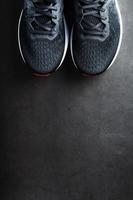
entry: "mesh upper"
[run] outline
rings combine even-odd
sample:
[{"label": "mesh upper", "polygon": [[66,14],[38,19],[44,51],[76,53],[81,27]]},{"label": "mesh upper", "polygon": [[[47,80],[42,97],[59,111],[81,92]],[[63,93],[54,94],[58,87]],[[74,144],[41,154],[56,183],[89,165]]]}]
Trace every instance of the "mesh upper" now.
[{"label": "mesh upper", "polygon": [[73,53],[75,62],[79,69],[84,72],[87,73],[95,74],[100,73],[106,70],[111,63],[116,53],[118,47],[120,36],[120,26],[118,14],[115,5],[113,1],[110,3],[109,10],[109,18],[110,32],[109,36],[105,41],[101,41],[92,39],[82,39],[76,30],[74,30],[73,41]]},{"label": "mesh upper", "polygon": [[43,37],[43,35],[35,34],[31,33],[31,32],[29,29],[29,24],[28,24],[24,13],[21,22],[20,34],[21,42],[21,46],[24,57],[27,63],[34,71],[42,73],[47,73],[52,71],[56,69],[59,65],[62,59],[64,51],[65,40],[65,36],[64,23],[62,18],[60,24],[60,29],[59,33],[55,39],[54,40],[50,40],[46,38]]}]

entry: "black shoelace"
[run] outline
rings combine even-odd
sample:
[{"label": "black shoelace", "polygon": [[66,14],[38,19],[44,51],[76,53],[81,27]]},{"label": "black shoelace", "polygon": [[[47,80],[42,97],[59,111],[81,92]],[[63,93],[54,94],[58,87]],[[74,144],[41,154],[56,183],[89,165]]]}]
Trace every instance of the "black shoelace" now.
[{"label": "black shoelace", "polygon": [[42,31],[46,33],[47,34],[55,34],[57,30],[56,31],[56,27],[58,20],[58,4],[54,2],[51,1],[53,0],[46,0],[41,2],[36,0],[33,1],[34,8],[34,12],[32,13],[32,17],[33,19],[32,24],[34,28],[34,30],[38,32],[42,32]]},{"label": "black shoelace", "polygon": [[[83,30],[93,38],[94,37],[106,37],[107,30],[106,30],[108,23],[108,18],[106,10],[106,7],[105,7],[108,1],[109,0],[80,0],[80,5],[82,10],[83,16],[81,22]],[[94,20],[89,20],[89,19],[93,19]]]}]

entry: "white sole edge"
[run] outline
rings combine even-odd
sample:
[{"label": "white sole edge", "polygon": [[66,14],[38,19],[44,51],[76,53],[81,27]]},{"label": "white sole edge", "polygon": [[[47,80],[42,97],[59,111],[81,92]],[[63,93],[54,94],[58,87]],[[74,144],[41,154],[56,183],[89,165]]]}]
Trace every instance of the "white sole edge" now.
[{"label": "white sole edge", "polygon": [[[105,71],[109,69],[114,63],[119,53],[122,42],[123,34],[123,27],[122,18],[120,10],[118,3],[118,2],[119,1],[115,0],[116,4],[116,9],[117,7],[118,14],[120,21],[120,37],[118,47],[115,55],[111,63]],[[73,38],[73,28],[75,27],[73,27],[71,32],[70,41],[70,48],[72,59],[73,62],[75,67],[78,69],[78,68],[74,59],[73,50],[72,42]]]},{"label": "white sole edge", "polygon": [[67,52],[69,41],[69,33],[67,25],[65,18],[64,16],[64,20],[65,32],[65,44],[63,56],[60,64],[57,68],[56,71],[60,68],[63,63],[64,60]]},{"label": "white sole edge", "polygon": [[26,63],[26,61],[25,61],[24,57],[21,46],[20,37],[20,26],[23,13],[23,10],[22,10],[19,18],[18,27],[18,40],[19,50],[24,63]]},{"label": "white sole edge", "polygon": [[[62,65],[66,55],[68,47],[69,41],[69,34],[68,29],[65,18],[64,16],[64,20],[65,32],[65,43],[63,56],[61,61],[59,65],[56,69],[55,71],[57,71],[61,66]],[[20,26],[23,13],[23,10],[22,10],[19,18],[18,27],[18,42],[19,50],[23,61],[26,65],[26,61],[25,61],[21,46],[20,37]]]}]

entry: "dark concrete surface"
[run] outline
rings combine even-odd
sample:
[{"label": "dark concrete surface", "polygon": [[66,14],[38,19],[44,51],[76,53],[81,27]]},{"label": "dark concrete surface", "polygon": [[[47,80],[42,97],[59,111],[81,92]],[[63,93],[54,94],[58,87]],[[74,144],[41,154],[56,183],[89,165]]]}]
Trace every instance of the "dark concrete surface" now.
[{"label": "dark concrete surface", "polygon": [[[102,75],[94,78],[82,78],[73,66],[69,51],[64,64],[60,70],[52,76],[48,78],[33,78],[30,71],[23,63],[19,54],[17,42],[17,25],[18,19],[21,9],[21,0],[7,1],[1,0],[0,25],[1,23],[0,36],[0,50],[1,54],[0,75],[0,200],[133,200],[133,11],[133,0],[119,0],[123,18],[124,28],[124,32],[123,41],[120,53],[115,63],[111,69]],[[71,1],[66,1],[67,13],[71,10]]]}]

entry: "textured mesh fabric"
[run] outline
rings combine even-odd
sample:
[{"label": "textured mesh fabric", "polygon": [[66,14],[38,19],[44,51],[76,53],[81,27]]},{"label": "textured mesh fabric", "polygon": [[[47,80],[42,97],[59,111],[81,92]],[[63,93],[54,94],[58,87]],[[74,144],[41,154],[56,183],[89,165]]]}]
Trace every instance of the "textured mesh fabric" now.
[{"label": "textured mesh fabric", "polygon": [[114,3],[114,1],[112,1],[108,7],[109,11],[109,21],[110,31],[109,36],[105,41],[101,41],[93,39],[81,39],[79,32],[78,33],[75,29],[74,31],[73,40],[73,51],[74,59],[76,64],[80,70],[86,73],[92,74],[96,74],[100,73],[104,71],[108,68],[112,61],[116,53],[118,47],[120,36],[120,26],[119,19],[116,7]]},{"label": "textured mesh fabric", "polygon": [[[54,23],[49,23],[49,17],[45,16],[38,16],[37,19],[39,22],[39,23],[43,25],[43,24],[47,24],[47,28],[48,27],[52,29],[54,27]],[[34,20],[31,24],[32,24],[33,28],[37,31],[43,31],[43,28],[39,26],[38,25]]]},{"label": "textured mesh fabric", "polygon": [[[51,22],[51,18],[50,17],[45,15],[40,15],[42,16],[37,16],[36,18],[40,23],[41,24],[47,24],[48,27],[51,28],[54,26],[54,23],[49,23]],[[45,0],[45,4],[44,4],[44,0],[38,0],[35,2],[33,3],[37,6],[36,7],[42,8],[40,7],[43,7],[43,5],[48,5],[52,4],[50,3],[55,1],[51,0],[53,1],[46,0],[48,1]],[[38,26],[34,21],[33,24],[32,24],[35,29],[38,30],[42,30],[42,28]]]},{"label": "textured mesh fabric", "polygon": [[[89,23],[88,25],[88,21],[93,24],[96,25],[100,23],[100,19],[96,17],[90,16],[85,16],[84,19],[85,20],[81,22],[83,23],[81,23],[84,29],[87,30],[90,28]],[[104,26],[102,23],[101,26]]]},{"label": "textured mesh fabric", "polygon": [[[97,25],[100,23],[101,23],[101,22],[100,18],[97,17],[90,14],[91,15],[84,15],[82,20],[81,23],[82,27],[86,30],[88,30],[88,29],[92,27],[88,24],[92,24],[96,26]],[[89,8],[84,9],[87,11],[85,12],[91,12],[97,11],[94,9],[96,8],[91,7]],[[89,0],[89,2],[87,4],[89,4],[91,6],[93,4],[94,0]],[[82,6],[85,6],[86,4],[85,3],[81,3]],[[101,28],[105,27],[103,26],[105,25],[101,24]],[[83,11],[84,13],[85,11]],[[101,3],[102,5],[102,2]]]},{"label": "textured mesh fabric", "polygon": [[35,71],[41,73],[47,73],[52,71],[56,69],[59,65],[62,59],[64,51],[65,39],[65,32],[64,21],[62,18],[60,21],[60,29],[59,33],[55,39],[51,40],[48,39],[43,37],[43,35],[34,34],[29,30],[29,26],[27,22],[27,18],[25,17],[25,13],[23,13],[23,16],[21,22],[20,34],[21,44],[22,51],[24,55],[24,57],[28,65]]}]

